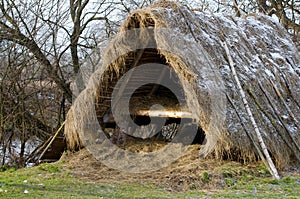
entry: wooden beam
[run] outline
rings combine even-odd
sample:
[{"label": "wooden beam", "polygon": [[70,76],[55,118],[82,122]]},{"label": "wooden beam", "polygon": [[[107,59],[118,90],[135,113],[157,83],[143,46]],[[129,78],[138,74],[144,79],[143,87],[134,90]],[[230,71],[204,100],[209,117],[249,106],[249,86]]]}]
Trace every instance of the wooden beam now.
[{"label": "wooden beam", "polygon": [[169,110],[140,110],[136,112],[135,115],[140,116],[158,117],[162,117],[179,118],[193,118],[193,114],[187,111],[183,111]]}]

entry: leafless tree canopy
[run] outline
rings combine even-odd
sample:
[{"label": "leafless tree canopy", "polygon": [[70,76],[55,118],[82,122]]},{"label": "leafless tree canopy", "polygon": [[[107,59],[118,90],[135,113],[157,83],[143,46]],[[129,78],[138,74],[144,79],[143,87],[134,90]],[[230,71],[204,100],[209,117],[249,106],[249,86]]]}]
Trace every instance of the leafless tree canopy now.
[{"label": "leafless tree canopy", "polygon": [[[188,4],[195,9],[207,11],[211,12],[226,13],[235,15],[239,17],[245,15],[251,14],[259,12],[272,16],[272,15],[276,16],[286,29],[290,30],[291,33],[295,34],[299,34],[300,30],[300,2],[296,0],[190,0]],[[179,1],[186,4],[188,1]]]},{"label": "leafless tree canopy", "polygon": [[[31,152],[27,145],[28,141],[37,140],[42,141],[48,138],[64,119],[66,111],[72,101],[72,93],[70,87],[70,83],[79,71],[81,65],[94,48],[106,40],[115,33],[121,20],[133,9],[149,5],[150,1],[109,1],[103,0],[99,1],[81,0],[76,1],[72,0],[58,1],[59,0],[31,1],[0,0],[0,57],[1,61],[0,76],[0,119],[1,127],[0,131],[1,155],[1,164],[5,164],[8,153],[9,159],[17,159],[13,164],[24,166],[28,154],[24,151]],[[14,152],[12,148],[18,148]]]}]

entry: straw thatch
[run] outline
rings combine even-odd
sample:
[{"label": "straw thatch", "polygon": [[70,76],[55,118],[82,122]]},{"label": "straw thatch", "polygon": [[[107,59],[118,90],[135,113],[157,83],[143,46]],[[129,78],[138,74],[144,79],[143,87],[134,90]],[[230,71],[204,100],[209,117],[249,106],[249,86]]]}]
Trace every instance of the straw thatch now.
[{"label": "straw thatch", "polygon": [[[256,160],[258,156],[250,140],[257,142],[252,125],[245,110],[244,105],[233,78],[222,42],[226,41],[233,59],[237,73],[242,85],[252,112],[266,143],[267,147],[278,167],[282,167],[298,157],[300,141],[299,131],[300,101],[300,58],[296,48],[285,29],[272,18],[262,15],[253,15],[243,18],[237,18],[229,16],[215,15],[199,12],[194,12],[184,6],[165,1],[143,9],[133,12],[122,25],[115,39],[111,41],[101,56],[99,67],[90,77],[86,89],[82,91],[75,101],[69,113],[65,131],[69,148],[73,149],[83,146],[76,131],[89,130],[88,126],[97,120],[101,120],[110,108],[110,100],[114,85],[129,69],[143,63],[153,62],[166,64],[173,68],[177,74],[184,92],[187,107],[192,107],[192,114],[206,135],[206,142],[199,153],[204,157],[211,153],[216,158],[224,158],[248,161]],[[153,40],[155,44],[155,50],[135,50],[140,46],[146,45]],[[126,35],[126,31],[147,27],[152,27],[153,35],[143,30],[135,31],[133,35]],[[83,142],[87,142],[91,138],[85,137]],[[173,102],[170,102],[170,109],[175,106]],[[161,28],[169,29],[166,34]],[[95,110],[96,114],[89,110]]]}]

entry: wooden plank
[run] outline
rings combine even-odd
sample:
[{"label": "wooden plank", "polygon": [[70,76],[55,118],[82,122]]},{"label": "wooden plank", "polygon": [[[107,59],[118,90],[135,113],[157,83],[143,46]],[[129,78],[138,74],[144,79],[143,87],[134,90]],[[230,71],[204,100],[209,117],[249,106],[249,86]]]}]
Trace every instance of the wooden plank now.
[{"label": "wooden plank", "polygon": [[183,111],[169,110],[140,110],[135,113],[137,116],[141,116],[158,117],[162,117],[179,118],[193,118],[193,114],[187,111]]}]

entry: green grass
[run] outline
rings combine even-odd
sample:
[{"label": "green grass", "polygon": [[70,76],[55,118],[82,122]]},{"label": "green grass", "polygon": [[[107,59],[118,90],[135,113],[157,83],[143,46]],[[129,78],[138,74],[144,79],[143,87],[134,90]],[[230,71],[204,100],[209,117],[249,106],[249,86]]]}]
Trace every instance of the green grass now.
[{"label": "green grass", "polygon": [[[74,177],[63,168],[63,164],[43,164],[36,167],[16,170],[12,169],[0,172],[0,198],[90,198],[200,198],[204,196],[209,196],[212,198],[300,198],[300,177],[286,177],[280,180],[274,180],[263,172],[266,172],[263,168],[259,168],[254,172],[248,169],[229,167],[224,166],[221,170],[225,187],[222,189],[200,190],[192,184],[189,186],[191,191],[185,192],[169,192],[160,187],[147,183],[144,184],[111,182],[103,183],[92,183],[85,180]],[[205,172],[198,179],[209,183],[212,177]],[[260,169],[262,170],[262,176],[256,176]]]}]

